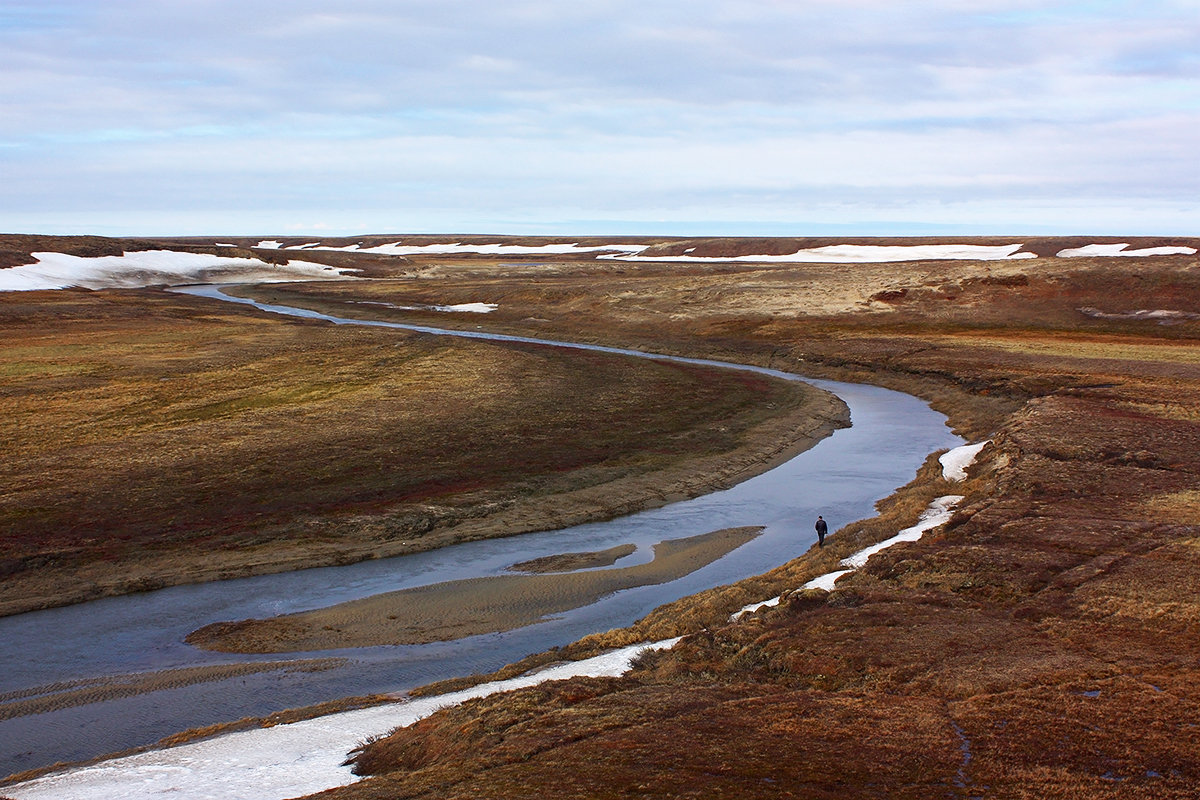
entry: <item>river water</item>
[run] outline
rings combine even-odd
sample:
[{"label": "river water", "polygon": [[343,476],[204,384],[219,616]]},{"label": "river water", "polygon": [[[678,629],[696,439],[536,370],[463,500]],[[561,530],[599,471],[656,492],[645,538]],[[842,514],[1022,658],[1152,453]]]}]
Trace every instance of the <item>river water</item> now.
[{"label": "river water", "polygon": [[[912,396],[868,385],[808,380],[840,396],[850,408],[852,424],[775,469],[723,491],[606,522],[453,546],[432,552],[343,566],[186,586],[0,618],[0,775],[149,744],[181,730],[353,695],[401,691],[440,679],[491,671],[535,652],[569,643],[589,633],[630,624],[658,606],[687,595],[767,571],[805,552],[816,539],[811,522],[822,513],[832,529],[874,514],[874,503],[910,480],[929,453],[963,444],[945,425],[945,418]],[[510,564],[542,556],[636,544],[639,550],[615,566],[650,560],[654,543],[729,527],[765,525],[763,535],[696,572],[672,582],[620,591],[593,604],[518,630],[425,645],[362,648],[287,655],[247,656],[205,652],[182,643],[188,632],[211,622],[268,616],[320,607],[381,592],[470,577],[502,574]],[[328,657],[344,658],[339,666],[321,671],[275,671],[112,699],[35,715],[4,719],[4,705],[18,695],[36,696],[57,682],[193,666]],[[182,289],[191,294],[253,304],[267,311],[323,319],[339,324],[365,324],[428,334],[540,343],[546,340],[337,318],[305,310],[263,305],[220,294],[220,286]],[[795,381],[796,376],[774,370],[693,359],[675,360],[750,370]],[[560,346],[655,358],[665,357],[622,349],[558,342]]]}]

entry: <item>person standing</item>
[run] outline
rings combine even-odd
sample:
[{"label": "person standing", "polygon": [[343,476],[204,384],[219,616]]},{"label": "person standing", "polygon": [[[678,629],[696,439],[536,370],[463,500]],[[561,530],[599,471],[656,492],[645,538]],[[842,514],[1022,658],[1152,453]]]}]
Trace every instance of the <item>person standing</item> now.
[{"label": "person standing", "polygon": [[815,529],[818,536],[819,547],[823,547],[825,537],[828,531],[828,527],[826,522],[820,514],[815,524]]}]

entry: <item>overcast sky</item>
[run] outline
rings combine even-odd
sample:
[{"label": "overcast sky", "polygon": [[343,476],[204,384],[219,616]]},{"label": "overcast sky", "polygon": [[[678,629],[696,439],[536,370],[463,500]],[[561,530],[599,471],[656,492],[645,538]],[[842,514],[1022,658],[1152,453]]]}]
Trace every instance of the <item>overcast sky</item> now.
[{"label": "overcast sky", "polygon": [[1200,233],[1200,1],[1046,2],[1039,0],[426,0],[102,0],[0,0],[0,232],[140,234],[348,234],[378,232],[577,234],[851,234]]}]

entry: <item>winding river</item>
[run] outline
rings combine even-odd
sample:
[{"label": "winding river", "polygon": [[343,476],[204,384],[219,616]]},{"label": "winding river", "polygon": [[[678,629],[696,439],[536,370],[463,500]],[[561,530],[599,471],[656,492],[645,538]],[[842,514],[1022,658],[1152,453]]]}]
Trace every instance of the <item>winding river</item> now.
[{"label": "winding river", "polygon": [[[659,605],[702,590],[765,572],[806,551],[815,540],[811,520],[823,513],[832,528],[874,514],[874,503],[911,479],[929,453],[963,443],[947,429],[944,418],[915,397],[873,386],[808,380],[840,396],[851,409],[852,427],[838,431],[784,465],[723,491],[606,522],[447,547],[437,551],[351,565],[186,586],[0,618],[0,775],[149,744],[181,730],[353,695],[402,691],[439,679],[491,671],[531,653],[563,645],[590,633],[630,624]],[[66,682],[83,686],[99,677],[210,665],[280,660],[280,656],[244,656],[201,651],[183,643],[185,634],[210,622],[258,617],[316,608],[381,592],[476,576],[499,575],[516,562],[571,551],[594,551],[632,542],[638,551],[616,563],[618,567],[649,560],[654,543],[724,528],[765,525],[764,534],[703,568],[670,583],[623,590],[591,604],[525,628],[426,645],[378,647],[290,654],[288,660],[337,659],[321,669],[274,670],[104,700],[37,714],[7,718],[6,705],[24,698],[54,695]],[[266,311],[350,324],[395,328],[420,333],[542,344],[740,369],[792,380],[798,376],[776,370],[697,359],[665,357],[633,350],[330,316],[306,310],[268,305],[223,294],[220,287],[206,286],[178,290],[199,296],[254,305]]]}]

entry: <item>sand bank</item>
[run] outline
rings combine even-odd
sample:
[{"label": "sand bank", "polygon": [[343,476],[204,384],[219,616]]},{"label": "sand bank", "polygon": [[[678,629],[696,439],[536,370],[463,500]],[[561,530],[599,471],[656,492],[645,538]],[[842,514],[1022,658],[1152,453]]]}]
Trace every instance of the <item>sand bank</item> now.
[{"label": "sand bank", "polygon": [[624,544],[603,551],[572,553],[568,553],[538,558],[511,565],[508,570],[515,572],[534,573],[547,573],[566,572],[610,566],[620,559],[636,552],[636,545]]},{"label": "sand bank", "polygon": [[720,530],[685,539],[669,540],[656,544],[654,561],[622,568],[566,573],[494,576],[446,582],[381,594],[321,609],[262,620],[215,623],[193,632],[186,640],[195,646],[227,652],[258,653],[295,652],[366,646],[427,643],[523,627],[550,615],[587,605],[604,596],[623,589],[671,581],[684,576],[712,562],[757,536],[762,527],[744,527]]}]

